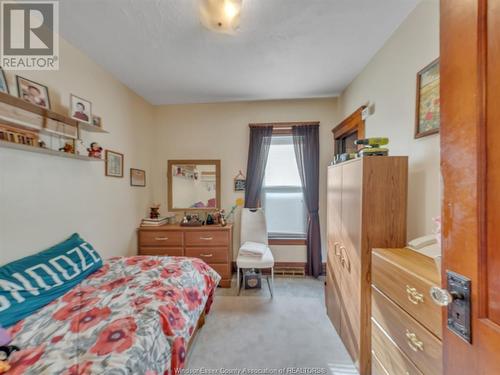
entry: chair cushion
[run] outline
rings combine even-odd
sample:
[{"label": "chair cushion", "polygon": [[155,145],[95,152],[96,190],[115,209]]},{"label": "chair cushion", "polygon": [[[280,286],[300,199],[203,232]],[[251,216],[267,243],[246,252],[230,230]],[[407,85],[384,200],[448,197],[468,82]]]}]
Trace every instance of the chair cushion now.
[{"label": "chair cushion", "polygon": [[262,256],[262,257],[249,256],[238,254],[236,263],[238,268],[258,268],[256,269],[265,268],[270,268],[274,267],[274,260],[273,255],[269,247],[266,247],[266,250]]},{"label": "chair cushion", "polygon": [[240,254],[243,255],[247,255],[252,256],[252,255],[260,257],[267,251],[268,247],[266,244],[262,243],[247,241],[240,248]]}]

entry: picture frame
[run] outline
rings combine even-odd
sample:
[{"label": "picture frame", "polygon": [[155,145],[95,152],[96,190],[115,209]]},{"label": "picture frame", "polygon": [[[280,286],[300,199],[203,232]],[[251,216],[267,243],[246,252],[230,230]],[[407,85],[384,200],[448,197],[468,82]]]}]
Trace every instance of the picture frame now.
[{"label": "picture frame", "polygon": [[20,98],[27,102],[38,106],[50,110],[50,102],[48,88],[47,86],[41,84],[23,77],[16,75],[16,80],[18,96]]},{"label": "picture frame", "polygon": [[93,122],[92,113],[92,103],[88,100],[82,98],[73,94],[70,94],[70,117],[75,120],[86,123],[93,126],[92,120]]},{"label": "picture frame", "polygon": [[146,171],[140,169],[130,168],[130,186],[141,187],[145,187],[146,185]]},{"label": "picture frame", "polygon": [[124,168],[124,154],[109,150],[105,150],[105,175],[110,177],[114,177],[123,178]]},{"label": "picture frame", "polygon": [[0,92],[10,94],[10,93],[4,70],[0,67]]},{"label": "picture frame", "polygon": [[246,178],[244,174],[243,174],[241,170],[239,170],[239,173],[235,176],[233,180],[234,186],[234,191],[237,192],[244,192],[246,189]]},{"label": "picture frame", "polygon": [[101,128],[102,126],[102,121],[101,117],[96,115],[92,115],[92,125]]},{"label": "picture frame", "polygon": [[434,134],[439,133],[440,123],[440,82],[439,59],[436,59],[417,73],[416,96],[416,110],[415,131],[414,135],[415,139],[420,138]]}]

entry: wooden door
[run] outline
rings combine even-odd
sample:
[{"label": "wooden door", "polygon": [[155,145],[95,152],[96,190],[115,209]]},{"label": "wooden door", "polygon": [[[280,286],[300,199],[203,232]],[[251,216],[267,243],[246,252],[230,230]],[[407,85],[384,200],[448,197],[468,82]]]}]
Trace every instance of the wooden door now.
[{"label": "wooden door", "polygon": [[[355,362],[360,364],[360,313],[361,303],[360,299],[361,293],[361,237],[362,182],[363,164],[362,160],[356,160],[358,161],[348,162],[343,165],[342,178],[342,209],[341,242],[340,251],[342,271],[341,290],[341,294],[343,305],[341,324],[341,336],[346,347]],[[360,371],[363,375],[364,373],[360,367]]]},{"label": "wooden door", "polygon": [[443,272],[449,270],[465,276],[471,280],[472,306],[472,340],[469,344],[447,328],[446,316],[443,318],[444,370],[445,375],[500,375],[500,175],[500,0],[441,0],[441,100],[442,104],[441,147],[443,186]]},{"label": "wooden door", "polygon": [[340,335],[341,315],[341,310],[342,306],[340,280],[341,280],[341,270],[339,252],[340,241],[341,215],[342,179],[342,166],[332,166],[328,168],[327,184],[328,188],[327,197],[327,239],[328,243],[327,260],[327,274],[325,294],[325,299],[328,315],[339,335]]}]

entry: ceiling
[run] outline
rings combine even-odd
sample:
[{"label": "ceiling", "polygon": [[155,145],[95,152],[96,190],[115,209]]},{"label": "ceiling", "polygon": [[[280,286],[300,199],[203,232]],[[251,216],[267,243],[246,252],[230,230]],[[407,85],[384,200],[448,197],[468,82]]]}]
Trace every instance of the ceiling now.
[{"label": "ceiling", "polygon": [[198,0],[60,0],[60,29],[63,37],[85,53],[134,91],[153,104],[191,103],[248,100],[325,97],[338,95],[357,75],[417,4],[419,0],[244,0],[240,27],[235,35],[217,34],[201,26],[198,15]]}]

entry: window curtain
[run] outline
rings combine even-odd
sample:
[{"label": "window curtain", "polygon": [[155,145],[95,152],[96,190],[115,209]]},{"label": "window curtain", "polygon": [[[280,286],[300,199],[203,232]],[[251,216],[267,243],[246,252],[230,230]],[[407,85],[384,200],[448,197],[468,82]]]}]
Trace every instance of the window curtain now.
[{"label": "window curtain", "polygon": [[245,195],[245,208],[258,208],[260,205],[260,197],[268,156],[272,138],[273,127],[271,126],[250,127],[250,134],[249,149],[247,167],[247,175]]},{"label": "window curtain", "polygon": [[293,126],[292,128],[293,140],[295,153],[300,177],[302,183],[305,202],[308,212],[307,247],[307,266],[308,274],[317,277],[322,273],[321,238],[320,231],[319,212],[319,125]]}]

